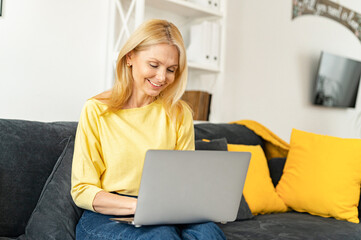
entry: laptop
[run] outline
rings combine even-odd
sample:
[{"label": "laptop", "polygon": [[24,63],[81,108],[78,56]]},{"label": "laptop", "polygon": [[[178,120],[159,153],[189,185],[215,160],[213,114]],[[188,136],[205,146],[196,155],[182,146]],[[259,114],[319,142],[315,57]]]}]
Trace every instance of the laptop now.
[{"label": "laptop", "polygon": [[137,205],[134,218],[123,217],[111,218],[111,220],[132,224],[138,227],[146,225],[183,224],[210,222],[208,221],[225,223],[235,221],[237,216],[251,155],[250,152],[207,151],[209,150],[189,151],[165,150],[148,150],[146,154],[138,197]]}]

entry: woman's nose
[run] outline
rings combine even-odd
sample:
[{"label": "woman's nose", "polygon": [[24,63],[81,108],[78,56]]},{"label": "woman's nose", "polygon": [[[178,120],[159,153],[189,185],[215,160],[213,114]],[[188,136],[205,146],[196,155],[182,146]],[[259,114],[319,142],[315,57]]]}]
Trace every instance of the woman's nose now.
[{"label": "woman's nose", "polygon": [[160,82],[164,82],[166,79],[166,70],[162,69],[159,69],[157,72],[157,80]]}]

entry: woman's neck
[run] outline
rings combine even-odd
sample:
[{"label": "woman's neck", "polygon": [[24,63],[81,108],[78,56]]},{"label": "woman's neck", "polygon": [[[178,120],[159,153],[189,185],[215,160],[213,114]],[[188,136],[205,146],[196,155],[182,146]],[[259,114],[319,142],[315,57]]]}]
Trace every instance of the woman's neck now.
[{"label": "woman's neck", "polygon": [[136,96],[132,95],[123,107],[124,109],[137,108],[142,107],[148,105],[153,102],[156,98],[155,97],[147,96],[143,97],[139,97],[137,98]]}]

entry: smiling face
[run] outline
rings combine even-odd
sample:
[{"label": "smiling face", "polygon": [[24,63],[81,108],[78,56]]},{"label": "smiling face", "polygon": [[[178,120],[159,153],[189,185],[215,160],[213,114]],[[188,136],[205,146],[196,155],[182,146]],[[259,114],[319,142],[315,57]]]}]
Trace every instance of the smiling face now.
[{"label": "smiling face", "polygon": [[127,63],[132,66],[132,74],[134,81],[133,88],[133,92],[129,101],[135,103],[139,106],[148,104],[166,88],[174,82],[178,65],[179,54],[176,46],[167,44],[158,44],[149,47],[145,50],[137,52],[130,52],[127,56]]}]

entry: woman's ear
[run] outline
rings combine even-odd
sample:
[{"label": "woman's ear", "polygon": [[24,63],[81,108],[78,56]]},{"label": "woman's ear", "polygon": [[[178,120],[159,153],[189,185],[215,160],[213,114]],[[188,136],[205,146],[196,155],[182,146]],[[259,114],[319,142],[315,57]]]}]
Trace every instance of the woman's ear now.
[{"label": "woman's ear", "polygon": [[126,54],[126,58],[127,66],[131,66],[132,64],[133,51],[130,51],[130,52]]}]

